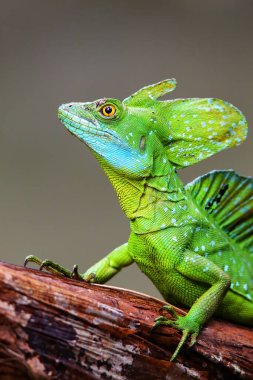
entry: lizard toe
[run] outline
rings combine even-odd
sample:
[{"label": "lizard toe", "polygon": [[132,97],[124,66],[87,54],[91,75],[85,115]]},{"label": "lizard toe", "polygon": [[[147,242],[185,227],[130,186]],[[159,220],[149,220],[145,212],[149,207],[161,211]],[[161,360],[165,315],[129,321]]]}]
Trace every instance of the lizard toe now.
[{"label": "lizard toe", "polygon": [[26,257],[24,263],[24,267],[26,267],[28,263],[32,262],[37,264],[37,265],[41,266],[42,260],[37,257],[33,255],[29,255],[27,256]]},{"label": "lizard toe", "polygon": [[174,308],[170,305],[164,305],[164,306],[160,308],[159,313],[160,311],[160,314],[164,316],[164,311],[165,313],[166,314],[170,314],[173,318],[178,319],[179,317],[179,315],[175,312]]}]

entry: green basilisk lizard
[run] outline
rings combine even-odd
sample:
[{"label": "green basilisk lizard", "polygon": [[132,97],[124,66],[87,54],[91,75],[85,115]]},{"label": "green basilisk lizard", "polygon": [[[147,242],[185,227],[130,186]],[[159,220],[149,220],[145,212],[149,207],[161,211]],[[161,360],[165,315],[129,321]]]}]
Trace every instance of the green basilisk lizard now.
[{"label": "green basilisk lizard", "polygon": [[[182,330],[182,338],[173,356],[173,360],[188,337],[193,345],[202,327],[213,314],[240,323],[253,326],[253,182],[251,178],[240,176],[231,170],[211,172],[184,186],[177,174],[177,170],[198,162],[224,149],[240,144],[247,136],[247,123],[241,112],[229,103],[218,99],[179,99],[163,101],[157,99],[175,89],[176,82],[173,78],[143,88],[123,101],[107,98],[85,103],[69,103],[59,107],[59,118],[68,130],[88,146],[101,165],[117,193],[122,209],[130,221],[131,233],[128,242],[115,249],[83,274],[79,274],[75,265],[73,273],[48,260],[42,261],[34,256],[28,256],[26,262],[34,262],[52,272],[92,282],[105,283],[122,268],[136,262],[142,271],[149,277],[166,300],[174,304],[181,305],[191,308],[186,316],[178,316],[171,306],[164,306],[162,315],[155,320],[154,329],[163,324]],[[164,309],[171,315],[164,316]]]}]

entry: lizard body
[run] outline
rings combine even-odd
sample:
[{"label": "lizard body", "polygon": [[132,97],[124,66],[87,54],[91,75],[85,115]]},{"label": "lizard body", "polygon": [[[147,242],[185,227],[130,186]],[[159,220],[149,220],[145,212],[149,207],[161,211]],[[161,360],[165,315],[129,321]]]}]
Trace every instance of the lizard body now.
[{"label": "lizard body", "polygon": [[[191,308],[186,316],[179,318],[171,307],[163,308],[173,315],[174,321],[163,315],[156,320],[154,328],[163,325],[173,326],[183,332],[183,336],[173,356],[173,360],[188,337],[194,343],[202,327],[214,314],[236,322],[253,326],[253,183],[251,178],[240,176],[232,171],[213,171],[184,186],[177,174],[178,169],[189,166],[222,150],[240,144],[246,138],[247,130],[246,120],[239,110],[227,102],[217,99],[180,99],[161,101],[157,99],[175,88],[176,80],[166,80],[154,85],[145,87],[122,102],[109,98],[87,103],[70,103],[59,107],[59,117],[68,130],[88,146],[101,165],[116,191],[123,211],[130,220],[131,232],[128,242],[117,248],[81,275],[75,271],[75,277],[90,281],[94,272],[98,283],[104,283],[125,266],[135,262],[152,281],[167,301]],[[50,270],[70,276],[70,272],[49,261],[42,262],[38,258],[28,257],[27,261],[35,261]]]}]

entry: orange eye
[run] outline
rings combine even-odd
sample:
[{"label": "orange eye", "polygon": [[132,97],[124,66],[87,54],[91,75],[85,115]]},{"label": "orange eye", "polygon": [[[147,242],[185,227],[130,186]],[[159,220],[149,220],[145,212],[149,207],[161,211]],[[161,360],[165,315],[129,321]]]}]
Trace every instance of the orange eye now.
[{"label": "orange eye", "polygon": [[100,111],[101,112],[103,116],[107,117],[111,117],[115,115],[116,111],[116,110],[115,106],[111,105],[105,105],[105,107],[104,105]]}]

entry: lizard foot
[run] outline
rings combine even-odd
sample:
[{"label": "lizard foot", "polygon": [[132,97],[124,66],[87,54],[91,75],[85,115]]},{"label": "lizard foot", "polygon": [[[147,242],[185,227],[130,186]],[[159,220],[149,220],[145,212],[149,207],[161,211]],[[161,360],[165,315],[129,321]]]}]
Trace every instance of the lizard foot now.
[{"label": "lizard foot", "polygon": [[89,283],[92,282],[96,282],[96,277],[94,273],[91,273],[85,277],[84,277],[79,273],[77,264],[76,266],[75,264],[72,271],[71,271],[50,260],[42,260],[37,257],[33,255],[30,255],[25,258],[24,265],[25,266],[30,262],[37,263],[35,264],[39,265],[39,270],[41,270],[45,269],[45,270],[54,274],[59,274],[65,277],[87,282]]},{"label": "lizard foot", "polygon": [[[158,311],[163,314],[159,317],[155,319],[155,322],[151,330],[152,333],[155,330],[160,326],[169,326],[181,331],[182,331],[182,337],[177,347],[170,360],[171,361],[175,360],[180,350],[188,338],[190,338],[190,348],[195,343],[201,328],[197,322],[191,319],[188,315],[184,316],[179,316],[175,311],[172,306],[165,305]],[[171,315],[174,319],[169,318],[164,315],[164,311],[165,312]]]}]

